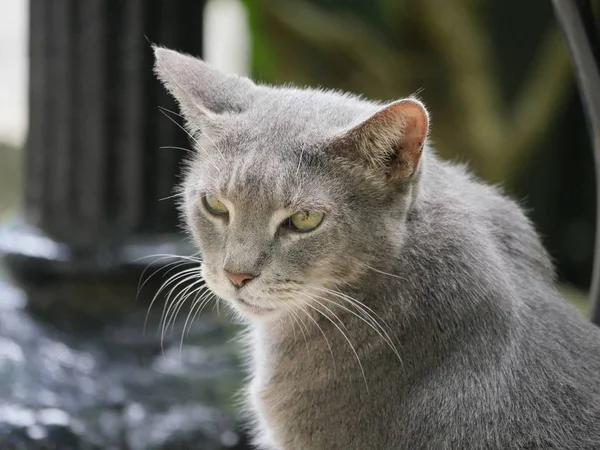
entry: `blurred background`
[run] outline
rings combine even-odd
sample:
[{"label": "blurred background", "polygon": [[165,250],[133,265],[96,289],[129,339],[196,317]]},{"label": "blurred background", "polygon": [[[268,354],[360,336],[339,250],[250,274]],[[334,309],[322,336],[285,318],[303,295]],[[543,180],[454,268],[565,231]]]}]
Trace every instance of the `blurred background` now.
[{"label": "blurred background", "polygon": [[[189,254],[193,252],[179,231],[172,196],[182,154],[164,146],[188,147],[185,134],[171,122],[179,117],[157,108],[176,109],[152,77],[149,41],[201,56],[223,70],[251,76],[262,82],[334,87],[384,101],[418,93],[432,113],[432,137],[435,148],[445,158],[466,163],[483,179],[501,186],[527,209],[557,266],[561,291],[586,314],[593,258],[595,223],[595,180],[592,149],[566,48],[549,0],[278,0],[144,1],[3,0],[0,6],[0,221],[0,249],[5,253],[4,284],[4,308],[32,334],[10,334],[0,327],[0,372],[11,366],[13,382],[0,381],[0,445],[4,422],[7,436],[50,449],[56,432],[76,448],[243,448],[243,431],[239,431],[230,395],[239,384],[238,363],[227,340],[233,331],[212,313],[195,323],[191,338],[180,344],[177,334],[161,353],[156,339],[138,342],[148,301],[133,301],[125,313],[120,305],[138,297],[127,286],[136,284],[151,255],[166,253]],[[47,402],[24,394],[28,385],[20,385],[31,369],[47,376],[45,367],[24,368],[25,340],[36,353],[46,333],[79,356],[65,356],[67,366],[87,355],[95,369],[76,368],[73,380],[85,372],[90,381],[103,374],[99,360],[117,368],[112,383],[123,387],[110,407],[98,400],[105,393],[85,394],[76,389],[70,405],[51,398],[61,392],[57,384],[47,388]],[[122,363],[120,345],[134,341],[149,354],[133,349],[136,367]],[[65,317],[87,324],[65,336],[55,331],[66,322]],[[107,329],[98,318],[106,317],[123,327]],[[127,384],[131,374],[144,380],[135,389]],[[157,399],[148,393],[162,389],[173,396]],[[207,387],[198,390],[198,371],[202,372]],[[161,375],[156,380],[142,370],[148,367]],[[74,411],[84,411],[88,418],[77,421]],[[188,423],[210,423],[199,431]],[[2,409],[2,394],[11,406]],[[188,409],[173,409],[177,401]]]},{"label": "blurred background", "polygon": [[[238,1],[214,1],[216,19],[209,21],[205,33],[214,37],[204,58],[227,71],[253,75],[256,79],[271,83],[289,82],[304,85],[319,85],[360,93],[376,99],[395,99],[418,91],[433,114],[433,141],[438,152],[447,158],[468,163],[482,178],[502,185],[528,209],[557,265],[561,282],[584,293],[590,285],[595,223],[594,178],[591,147],[563,39],[558,30],[549,0],[450,0],[371,0],[330,0]],[[22,152],[27,129],[28,31],[28,2],[24,0],[5,0],[2,4],[0,35],[0,216],[6,217],[19,208]]]}]

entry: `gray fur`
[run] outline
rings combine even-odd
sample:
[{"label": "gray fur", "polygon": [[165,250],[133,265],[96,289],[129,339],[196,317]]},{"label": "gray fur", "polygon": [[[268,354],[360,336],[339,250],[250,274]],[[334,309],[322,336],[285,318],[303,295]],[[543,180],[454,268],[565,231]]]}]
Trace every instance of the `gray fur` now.
[{"label": "gray fur", "polygon": [[[249,348],[251,378],[246,397],[258,448],[291,450],[418,449],[600,449],[600,333],[556,293],[553,267],[534,230],[517,204],[470,176],[464,168],[439,160],[427,144],[415,174],[392,183],[359,154],[338,146],[350,130],[386,106],[353,96],[320,90],[258,86],[245,79],[221,74],[198,60],[158,47],[156,72],[181,105],[199,151],[189,165],[182,192],[184,217],[204,257],[203,274],[209,287],[249,324],[243,339]],[[289,214],[308,208],[327,211],[321,227],[303,235],[277,229],[277,225]],[[229,221],[210,216],[202,206],[201,195],[207,191],[219,195],[230,209]],[[225,264],[232,271],[261,274],[236,293],[222,271]],[[236,297],[267,309],[254,313],[238,302]],[[342,330],[353,345],[362,365],[362,370]],[[350,297],[366,306],[360,308],[350,303]],[[343,293],[333,295],[315,286]]]}]

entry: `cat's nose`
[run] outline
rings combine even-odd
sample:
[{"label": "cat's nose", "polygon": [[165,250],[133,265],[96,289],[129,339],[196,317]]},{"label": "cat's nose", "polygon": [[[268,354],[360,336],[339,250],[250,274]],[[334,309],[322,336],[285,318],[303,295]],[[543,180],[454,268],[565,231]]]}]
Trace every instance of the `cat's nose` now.
[{"label": "cat's nose", "polygon": [[225,273],[235,287],[240,288],[246,284],[249,281],[255,277],[255,275],[247,273],[234,273],[227,270],[224,270]]}]

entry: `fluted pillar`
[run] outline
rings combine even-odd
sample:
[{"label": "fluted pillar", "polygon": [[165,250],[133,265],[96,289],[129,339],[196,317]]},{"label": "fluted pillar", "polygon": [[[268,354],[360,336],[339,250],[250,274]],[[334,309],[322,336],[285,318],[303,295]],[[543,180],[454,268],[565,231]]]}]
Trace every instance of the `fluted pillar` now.
[{"label": "fluted pillar", "polygon": [[189,141],[185,133],[161,113],[158,104],[174,111],[176,107],[156,81],[152,71],[153,62],[150,41],[198,55],[202,52],[202,13],[205,1],[199,0],[30,0],[30,123],[25,155],[25,188],[22,219],[0,233],[0,251],[14,270],[25,276],[29,270],[40,274],[117,271],[133,264],[146,254],[188,251],[180,246],[181,236],[177,231],[177,214],[172,197],[184,152],[180,150],[159,148],[163,146],[190,148]]}]

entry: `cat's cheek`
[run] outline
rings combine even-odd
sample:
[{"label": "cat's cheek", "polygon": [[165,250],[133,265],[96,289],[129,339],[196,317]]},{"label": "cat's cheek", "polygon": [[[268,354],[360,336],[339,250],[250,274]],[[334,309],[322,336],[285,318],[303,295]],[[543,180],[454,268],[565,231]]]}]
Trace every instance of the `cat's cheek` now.
[{"label": "cat's cheek", "polygon": [[220,223],[215,223],[204,216],[202,212],[195,211],[196,213],[188,217],[187,224],[190,231],[194,239],[194,243],[202,253],[205,258],[209,255],[219,254],[221,250],[223,239],[223,235],[224,231]]},{"label": "cat's cheek", "polygon": [[214,272],[210,267],[215,267],[209,262],[204,262],[201,269],[202,277],[206,281],[206,286],[212,293],[225,300],[228,296],[226,290],[223,288],[218,276]]}]

